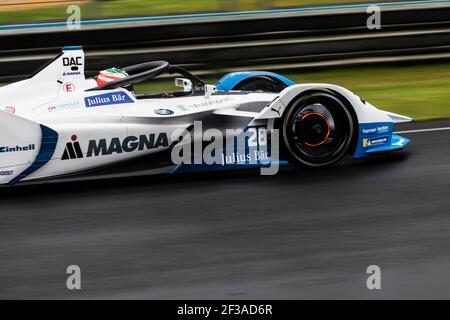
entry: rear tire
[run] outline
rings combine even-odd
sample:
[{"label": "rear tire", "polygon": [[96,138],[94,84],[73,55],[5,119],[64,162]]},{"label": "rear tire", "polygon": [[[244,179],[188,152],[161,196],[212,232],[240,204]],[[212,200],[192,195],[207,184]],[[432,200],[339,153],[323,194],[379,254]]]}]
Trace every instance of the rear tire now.
[{"label": "rear tire", "polygon": [[278,80],[269,77],[263,76],[255,76],[244,80],[236,85],[232,90],[248,91],[255,92],[261,91],[259,92],[271,92],[278,93],[285,89],[287,85]]},{"label": "rear tire", "polygon": [[281,144],[283,152],[291,163],[298,165],[313,167],[324,167],[331,166],[339,162],[350,151],[355,134],[355,123],[356,117],[348,102],[343,97],[330,91],[314,91],[301,96],[294,100],[289,106],[278,123],[278,127],[281,133]]}]

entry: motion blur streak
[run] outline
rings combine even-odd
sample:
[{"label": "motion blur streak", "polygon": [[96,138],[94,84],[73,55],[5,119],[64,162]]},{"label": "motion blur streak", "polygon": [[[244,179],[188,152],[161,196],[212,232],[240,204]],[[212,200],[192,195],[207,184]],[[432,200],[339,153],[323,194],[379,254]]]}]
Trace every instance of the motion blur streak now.
[{"label": "motion blur streak", "polygon": [[[350,161],[334,168],[318,171],[290,169],[270,177],[240,172],[212,175],[169,177],[149,177],[94,183],[22,187],[0,190],[0,298],[208,298],[414,298],[450,298],[448,271],[450,267],[450,219],[448,190],[450,186],[450,131],[411,133],[412,142],[407,151],[368,161]],[[82,271],[82,290],[76,293],[65,288],[66,267],[73,264],[79,265]],[[380,265],[382,272],[382,289],[376,293],[366,289],[366,267],[373,264]],[[450,121],[419,123],[398,128],[402,130],[449,127]]]}]

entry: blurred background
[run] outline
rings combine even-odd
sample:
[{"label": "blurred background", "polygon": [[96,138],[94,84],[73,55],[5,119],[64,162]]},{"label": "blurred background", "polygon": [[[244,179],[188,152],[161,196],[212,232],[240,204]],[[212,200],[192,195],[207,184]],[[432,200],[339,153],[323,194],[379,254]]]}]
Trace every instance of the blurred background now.
[{"label": "blurred background", "polygon": [[[88,75],[111,66],[121,67],[131,64],[152,60],[165,60],[185,67],[213,83],[225,72],[262,69],[283,73],[298,82],[331,82],[347,87],[381,108],[415,117],[420,120],[450,117],[450,109],[442,102],[450,100],[450,6],[449,1],[402,1],[377,2],[380,10],[379,28],[368,28],[367,22],[371,15],[366,10],[373,1],[349,0],[103,0],[80,1],[54,0],[1,0],[0,8],[0,81],[6,83],[25,77],[58,53],[64,45],[83,45],[86,51]],[[163,78],[137,87],[144,91],[160,91],[172,85]],[[81,26],[69,29],[66,22],[74,12],[67,9],[72,5],[79,5]]]},{"label": "blurred background", "polygon": [[97,18],[150,15],[165,15],[189,13],[239,11],[272,9],[287,8],[300,6],[345,3],[362,3],[371,1],[353,0],[306,0],[302,1],[298,0],[191,0],[187,1],[183,0],[101,0],[79,1],[57,0],[26,0],[22,1],[10,0],[0,1],[1,21],[6,22],[10,22],[66,19],[65,7],[69,4],[78,4],[83,11],[83,18]]},{"label": "blurred background", "polygon": [[[427,129],[426,133],[408,134],[412,141],[407,150],[389,157],[344,163],[340,166],[320,171],[289,170],[270,177],[240,172],[190,177],[151,177],[93,183],[2,189],[0,205],[0,298],[159,298],[203,299],[394,298],[450,298],[450,222],[448,193],[450,177],[449,131],[429,131],[430,128],[449,127],[449,120],[425,122],[450,117],[450,2],[440,0],[377,3],[380,15],[376,18],[367,1],[329,0],[128,0],[94,1],[36,0],[0,1],[0,85],[23,79],[60,53],[63,46],[84,45],[87,71],[91,76],[108,67],[121,67],[151,60],[165,60],[188,69],[213,85],[224,73],[243,70],[266,70],[281,73],[299,83],[322,82],[344,86],[381,109],[410,116],[422,121],[396,130]],[[383,267],[383,291],[375,293],[366,290],[366,267],[372,263]],[[82,292],[69,292],[65,286],[67,265],[80,264],[83,274]],[[137,91],[174,90],[173,81],[166,76],[136,86]],[[72,5],[79,5],[80,25],[73,24],[73,12],[67,9]]]}]

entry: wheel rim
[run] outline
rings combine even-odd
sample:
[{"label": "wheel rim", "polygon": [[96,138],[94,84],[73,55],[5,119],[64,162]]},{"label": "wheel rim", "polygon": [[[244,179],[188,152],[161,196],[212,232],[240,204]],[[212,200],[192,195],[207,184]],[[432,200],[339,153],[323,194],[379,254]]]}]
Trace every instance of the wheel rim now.
[{"label": "wheel rim", "polygon": [[323,94],[299,100],[291,107],[290,112],[285,119],[284,131],[286,144],[292,155],[300,161],[309,165],[316,166],[326,165],[334,162],[340,159],[347,151],[351,138],[352,131],[351,116],[340,100],[331,95]]},{"label": "wheel rim", "polygon": [[295,120],[294,129],[295,139],[300,143],[305,145],[309,147],[318,147],[326,143],[331,131],[330,123],[325,115],[318,112],[310,111]]}]

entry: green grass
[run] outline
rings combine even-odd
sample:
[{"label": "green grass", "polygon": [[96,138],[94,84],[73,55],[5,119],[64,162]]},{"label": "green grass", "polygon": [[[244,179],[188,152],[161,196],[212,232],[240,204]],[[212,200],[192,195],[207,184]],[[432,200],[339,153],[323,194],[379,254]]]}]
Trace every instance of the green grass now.
[{"label": "green grass", "polygon": [[[365,2],[361,0],[264,0],[158,0],[118,0],[114,1],[93,2],[80,5],[81,11],[82,19],[104,17],[162,15],[182,13],[204,12],[227,11],[240,11],[265,9],[298,6],[328,4],[359,2]],[[0,23],[23,22],[54,20],[59,20],[63,21],[67,19],[66,6],[60,6],[42,8],[28,9],[19,9],[11,11],[0,12]]]},{"label": "green grass", "polygon": [[[298,83],[313,82],[333,83],[344,87],[354,92],[380,109],[395,112],[421,120],[429,119],[450,118],[450,63],[440,64],[390,67],[376,67],[333,69],[324,71],[284,74]],[[174,90],[170,81],[156,81],[140,85],[136,87],[139,92],[156,92],[169,89]],[[207,83],[214,83],[219,78],[207,79]]]}]

